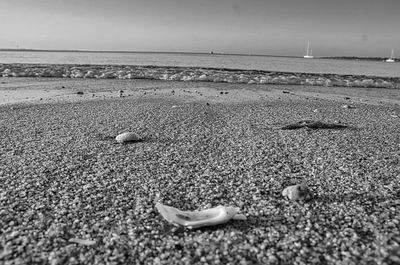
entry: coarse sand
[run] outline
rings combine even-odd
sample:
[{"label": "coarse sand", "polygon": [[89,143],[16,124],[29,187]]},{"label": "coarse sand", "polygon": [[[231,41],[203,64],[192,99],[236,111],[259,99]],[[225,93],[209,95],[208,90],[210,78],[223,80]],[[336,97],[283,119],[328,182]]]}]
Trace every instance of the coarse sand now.
[{"label": "coarse sand", "polygon": [[[0,78],[0,263],[7,264],[393,264],[400,263],[400,96],[399,90],[391,89],[257,85],[152,81],[146,80],[104,80],[33,78]],[[191,230],[174,226],[165,221],[154,207],[156,202],[186,210],[201,210],[221,205],[238,207],[248,220],[235,220],[226,224]],[[281,195],[283,188],[304,182],[313,196],[309,201],[291,201]],[[283,126],[305,120],[348,125],[342,129],[311,129],[281,130]],[[118,144],[114,137],[127,130],[139,134],[144,141],[130,144]],[[354,108],[343,108],[350,103]]]}]

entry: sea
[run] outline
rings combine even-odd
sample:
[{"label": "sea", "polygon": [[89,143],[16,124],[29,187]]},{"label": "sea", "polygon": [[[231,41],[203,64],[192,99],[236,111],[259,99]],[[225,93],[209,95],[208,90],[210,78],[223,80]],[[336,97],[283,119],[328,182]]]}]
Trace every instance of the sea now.
[{"label": "sea", "polygon": [[306,73],[350,75],[362,75],[384,77],[400,77],[400,62],[391,63],[387,63],[383,61],[339,59],[324,59],[320,58],[308,59],[293,57],[265,56],[261,55],[243,55],[191,53],[164,53],[142,52],[76,52],[68,51],[64,52],[60,51],[0,51],[0,63],[21,63],[44,64],[81,64],[104,65],[142,65],[192,67],[217,68],[260,70],[283,72]]}]

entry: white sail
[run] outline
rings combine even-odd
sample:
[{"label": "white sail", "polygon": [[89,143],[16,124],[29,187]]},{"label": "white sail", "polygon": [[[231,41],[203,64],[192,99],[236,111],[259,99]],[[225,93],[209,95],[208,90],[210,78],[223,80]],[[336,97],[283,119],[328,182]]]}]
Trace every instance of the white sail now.
[{"label": "white sail", "polygon": [[390,58],[385,61],[387,62],[395,62],[394,55],[394,50],[392,50],[391,53]]},{"label": "white sail", "polygon": [[308,40],[307,47],[307,52],[305,56],[304,54],[304,58],[308,59],[312,59],[314,56],[312,54],[312,49],[310,49],[310,43]]}]

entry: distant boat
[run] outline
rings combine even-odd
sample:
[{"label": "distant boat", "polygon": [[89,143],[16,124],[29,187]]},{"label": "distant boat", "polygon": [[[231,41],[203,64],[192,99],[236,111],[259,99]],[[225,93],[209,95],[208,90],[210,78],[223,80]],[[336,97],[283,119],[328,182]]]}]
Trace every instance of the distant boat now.
[{"label": "distant boat", "polygon": [[391,53],[390,58],[387,59],[386,62],[391,62],[389,63],[394,62],[395,62],[394,55],[394,50],[392,50]]},{"label": "distant boat", "polygon": [[308,40],[307,49],[307,54],[303,56],[305,57],[303,58],[310,59],[314,58],[314,56],[312,54],[312,49],[310,49],[310,43]]}]

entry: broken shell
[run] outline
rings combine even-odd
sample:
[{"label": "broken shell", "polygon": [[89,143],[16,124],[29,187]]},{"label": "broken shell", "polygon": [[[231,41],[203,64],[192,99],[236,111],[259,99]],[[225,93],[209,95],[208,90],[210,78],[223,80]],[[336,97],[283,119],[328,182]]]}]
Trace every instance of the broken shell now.
[{"label": "broken shell", "polygon": [[225,223],[232,219],[237,220],[246,220],[246,217],[242,214],[238,214],[240,208],[234,207],[226,207],[221,205],[216,207],[201,211],[182,211],[176,208],[169,206],[164,205],[160,203],[156,203],[156,207],[160,214],[170,223],[177,226],[184,226],[190,229],[221,224]]},{"label": "broken shell", "polygon": [[120,134],[115,138],[117,142],[121,143],[130,142],[138,142],[143,140],[136,134],[132,132],[126,132],[121,134]]},{"label": "broken shell", "polygon": [[301,184],[294,185],[286,187],[282,192],[282,194],[283,196],[288,198],[291,200],[306,200],[311,198],[311,195],[309,190],[305,183],[301,183]]},{"label": "broken shell", "polygon": [[76,243],[82,245],[90,246],[96,244],[96,241],[85,239],[72,238],[68,240],[70,241],[68,242],[72,243]]},{"label": "broken shell", "polygon": [[342,108],[349,109],[354,109],[357,107],[354,105],[342,105]]}]

